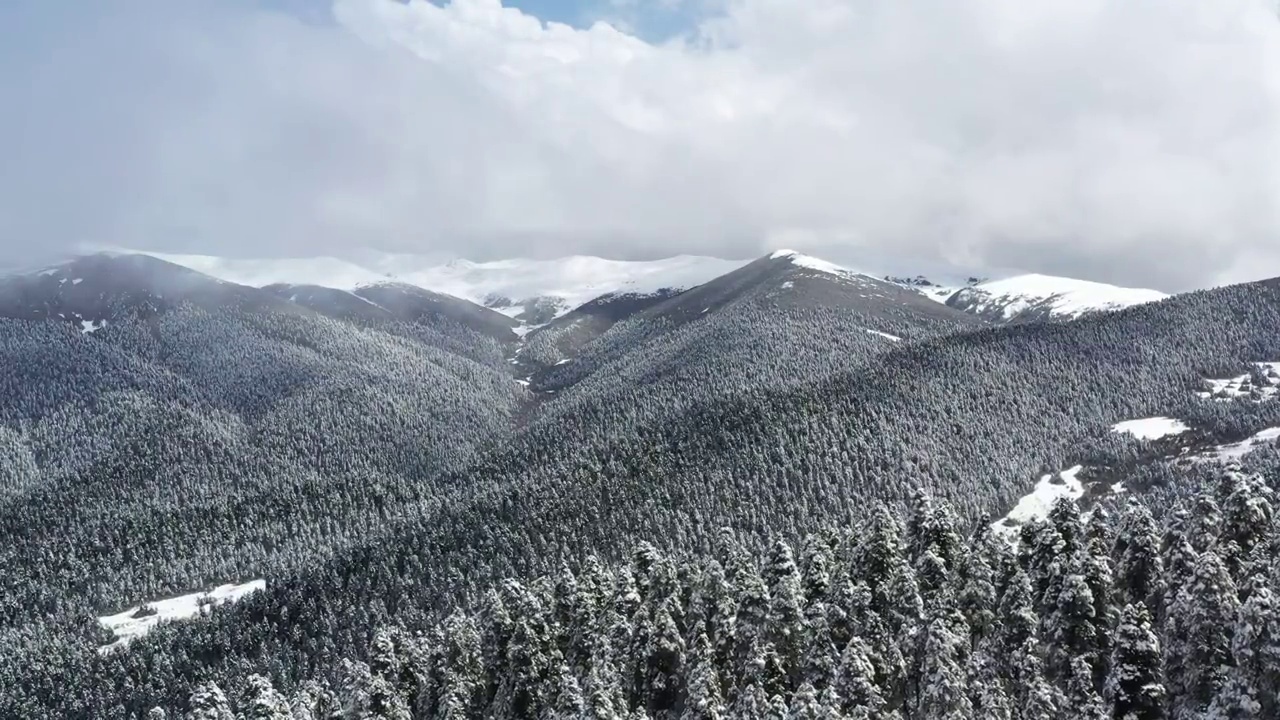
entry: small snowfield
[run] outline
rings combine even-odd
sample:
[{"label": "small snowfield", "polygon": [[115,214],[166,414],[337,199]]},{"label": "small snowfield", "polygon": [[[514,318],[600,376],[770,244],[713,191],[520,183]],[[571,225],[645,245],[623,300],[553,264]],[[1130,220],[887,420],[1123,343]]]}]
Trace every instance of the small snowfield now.
[{"label": "small snowfield", "polygon": [[1190,430],[1190,427],[1178,420],[1165,417],[1155,417],[1121,422],[1111,427],[1114,433],[1129,434],[1141,440],[1155,440],[1184,433]]},{"label": "small snowfield", "polygon": [[239,584],[225,584],[206,592],[194,593],[148,603],[134,607],[117,614],[98,618],[100,623],[115,634],[116,641],[99,649],[103,653],[127,646],[133,639],[144,636],[162,622],[198,617],[204,607],[234,602],[254,592],[265,589],[265,580],[258,579]]},{"label": "small snowfield", "polygon": [[1280,436],[1280,428],[1270,428],[1257,433],[1241,442],[1217,446],[1202,454],[1195,456],[1195,460],[1223,462],[1238,462],[1255,449],[1266,444],[1275,442]]},{"label": "small snowfield", "polygon": [[1209,378],[1205,380],[1205,389],[1197,394],[1201,399],[1209,399],[1220,402],[1228,402],[1241,398],[1250,398],[1255,402],[1262,402],[1275,397],[1280,388],[1280,362],[1259,362],[1254,364],[1262,382],[1258,384],[1251,373],[1223,379]]},{"label": "small snowfield", "polygon": [[1044,475],[1031,493],[1023,497],[1015,507],[1003,518],[992,525],[993,530],[999,534],[1015,537],[1020,527],[1034,520],[1047,518],[1052,507],[1059,498],[1079,499],[1084,494],[1084,488],[1077,476],[1084,468],[1080,464],[1068,470]]}]

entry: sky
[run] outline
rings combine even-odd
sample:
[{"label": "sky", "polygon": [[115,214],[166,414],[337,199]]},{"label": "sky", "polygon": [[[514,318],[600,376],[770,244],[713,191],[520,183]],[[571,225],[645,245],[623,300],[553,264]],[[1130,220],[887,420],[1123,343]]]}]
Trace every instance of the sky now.
[{"label": "sky", "polygon": [[590,254],[626,260],[699,253],[741,259],[786,246],[853,266],[896,272],[1040,272],[1173,291],[1280,275],[1280,23],[1272,0],[508,0],[410,0],[117,0],[107,3],[0,2],[0,254],[7,265],[88,247],[117,247],[241,257],[342,255],[371,247],[479,260]]}]

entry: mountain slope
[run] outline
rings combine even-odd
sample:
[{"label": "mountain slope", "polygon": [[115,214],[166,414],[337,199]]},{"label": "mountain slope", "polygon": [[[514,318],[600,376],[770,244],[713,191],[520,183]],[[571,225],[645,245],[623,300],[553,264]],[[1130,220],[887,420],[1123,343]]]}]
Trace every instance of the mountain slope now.
[{"label": "mountain slope", "polygon": [[382,282],[347,290],[311,285],[278,284],[265,286],[264,289],[284,299],[333,318],[371,323],[382,321],[399,321],[436,326],[443,323],[460,325],[503,343],[515,342],[518,338],[515,330],[519,325],[518,321],[495,311],[458,298],[402,283]]},{"label": "mountain slope", "polygon": [[[623,393],[643,393],[649,399],[611,406],[655,408],[682,405],[687,395],[681,388],[696,385],[700,392],[718,395],[759,388],[774,388],[805,382],[857,366],[902,339],[914,339],[976,327],[979,321],[955,310],[932,303],[894,285],[860,274],[815,269],[795,255],[774,253],[709,282],[644,308],[609,330],[566,362],[564,357],[533,375],[533,390],[561,393],[561,408],[548,408],[549,412],[565,412],[566,400]],[[528,336],[528,347],[535,352],[547,337],[555,337],[556,329],[550,326]]]},{"label": "mountain slope", "polygon": [[[500,343],[458,322],[333,319],[266,290],[232,284],[145,256],[92,256],[36,274],[0,279],[0,563],[21,592],[4,600],[10,623],[0,624],[0,647],[29,621],[47,614],[57,624],[72,623],[101,609],[300,564],[384,526],[387,518],[436,492],[440,473],[468,465],[476,454],[508,432],[526,393],[512,381]],[[79,323],[104,321],[88,334]]]},{"label": "mountain slope", "polygon": [[130,315],[145,318],[166,312],[184,304],[205,308],[234,308],[247,311],[291,312],[289,304],[256,289],[225,282],[192,270],[147,256],[102,253],[82,257],[36,272],[0,277],[0,317],[34,320],[63,320],[91,330],[119,317]]}]

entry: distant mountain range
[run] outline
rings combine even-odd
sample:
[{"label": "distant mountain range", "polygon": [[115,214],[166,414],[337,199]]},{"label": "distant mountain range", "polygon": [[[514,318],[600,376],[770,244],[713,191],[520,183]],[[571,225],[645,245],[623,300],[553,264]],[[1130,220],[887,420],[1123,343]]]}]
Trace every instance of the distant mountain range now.
[{"label": "distant mountain range", "polygon": [[[529,326],[543,325],[592,301],[623,295],[642,297],[687,290],[733,271],[751,262],[687,255],[652,261],[620,261],[577,255],[554,260],[515,259],[478,263],[462,259],[439,263],[422,256],[365,252],[357,262],[330,257],[278,259],[234,259],[211,256],[148,253],[154,257],[234,283],[256,287],[302,285],[349,291],[393,282],[463,299],[498,311]],[[1036,274],[1030,274],[953,286],[937,285],[922,277],[888,280],[940,302],[996,322],[1020,320],[1075,318],[1091,312],[1119,309],[1168,297],[1159,291],[1126,288],[1087,281]],[[779,250],[767,256],[771,259],[784,259],[798,266],[839,277],[866,274],[790,250]]]}]

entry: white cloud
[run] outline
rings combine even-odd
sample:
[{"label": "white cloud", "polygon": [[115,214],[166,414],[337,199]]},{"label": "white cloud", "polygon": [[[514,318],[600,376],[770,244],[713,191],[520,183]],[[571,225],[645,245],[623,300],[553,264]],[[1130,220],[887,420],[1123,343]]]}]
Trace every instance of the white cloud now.
[{"label": "white cloud", "polygon": [[0,132],[23,145],[15,162],[0,170],[0,234],[50,247],[83,241],[181,251],[298,254],[374,245],[484,257],[579,252],[635,257],[691,252],[745,257],[783,243],[861,266],[960,266],[1048,272],[1171,289],[1280,274],[1280,23],[1266,0],[733,0],[686,37],[650,44],[602,23],[583,29],[544,23],[493,0],[457,0],[446,6],[385,0],[336,0],[333,24],[306,23],[241,2],[172,6],[137,0],[102,11],[31,6],[13,16],[48,33],[0,55],[0,84],[11,112],[0,118]]}]

